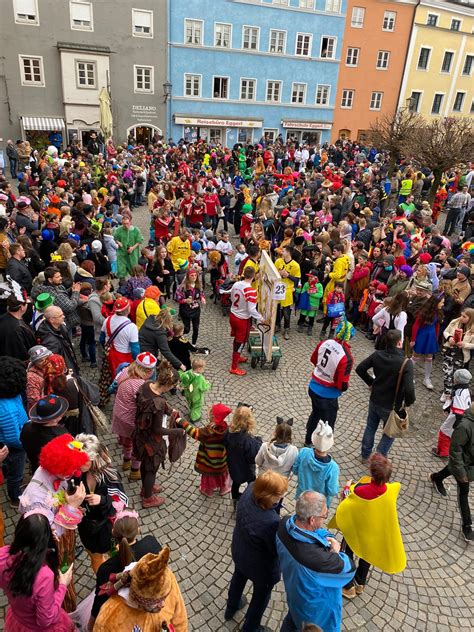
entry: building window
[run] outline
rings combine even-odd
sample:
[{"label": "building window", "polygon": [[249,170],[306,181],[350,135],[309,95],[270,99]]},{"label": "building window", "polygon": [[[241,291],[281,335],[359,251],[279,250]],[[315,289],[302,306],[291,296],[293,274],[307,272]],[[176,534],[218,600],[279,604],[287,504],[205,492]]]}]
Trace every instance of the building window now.
[{"label": "building window", "polygon": [[420,50],[418,62],[417,67],[418,70],[427,70],[431,51],[431,49],[423,47]]},{"label": "building window", "polygon": [[354,90],[348,89],[344,89],[342,92],[341,104],[341,108],[345,108],[347,109],[352,108],[354,95]]},{"label": "building window", "polygon": [[272,128],[264,128],[263,131],[264,135],[270,143],[276,142],[275,141],[278,136],[278,129]]},{"label": "building window", "polygon": [[134,65],[134,89],[135,93],[147,93],[154,94],[154,66],[142,66]]},{"label": "building window", "polygon": [[243,33],[242,48],[252,50],[258,50],[259,46],[259,33],[260,29],[257,27],[243,26]]},{"label": "building window", "polygon": [[464,92],[457,92],[453,106],[453,111],[457,112],[461,112],[462,111],[465,94]]},{"label": "building window", "polygon": [[370,102],[370,106],[369,106],[371,110],[380,110],[382,102],[383,94],[382,92],[372,92]]},{"label": "building window", "polygon": [[254,101],[256,96],[256,79],[241,79],[240,86],[240,100]]},{"label": "building window", "polygon": [[313,9],[314,7],[314,0],[300,0],[299,2],[299,6],[300,8],[309,9]]},{"label": "building window", "polygon": [[221,128],[209,128],[209,143],[212,145],[216,145],[221,143],[222,137],[222,132]]},{"label": "building window", "polygon": [[202,45],[203,35],[203,22],[199,20],[195,20],[185,19],[185,43],[191,45]]},{"label": "building window", "polygon": [[351,23],[351,27],[356,28],[363,28],[365,13],[365,8],[358,7],[354,7],[352,11]]},{"label": "building window", "polygon": [[214,29],[214,47],[231,48],[231,25],[222,23],[216,23]]},{"label": "building window", "polygon": [[269,47],[269,52],[278,53],[285,53],[286,43],[286,32],[277,30],[270,30]]},{"label": "building window", "polygon": [[443,94],[436,93],[434,96],[433,102],[431,110],[431,114],[436,115],[438,115],[440,112],[443,99]]},{"label": "building window", "polygon": [[347,50],[346,62],[346,66],[356,67],[358,64],[360,49],[358,48],[349,47]]},{"label": "building window", "polygon": [[292,91],[291,102],[295,104],[305,104],[306,88],[306,84],[302,83],[292,83]]},{"label": "building window", "polygon": [[132,15],[133,35],[139,37],[144,37],[153,38],[153,11],[149,10],[132,9]]},{"label": "building window", "polygon": [[466,55],[465,61],[462,73],[463,75],[470,76],[471,74],[474,62],[474,55]]},{"label": "building window", "polygon": [[92,3],[88,2],[81,2],[74,0],[70,2],[70,13],[71,29],[76,30],[84,30],[93,31],[93,12]]},{"label": "building window", "polygon": [[326,0],[325,8],[326,12],[329,12],[340,13],[341,5],[341,0]]},{"label": "building window", "polygon": [[417,91],[412,91],[409,101],[409,108],[408,108],[410,112],[418,112],[419,110],[420,103],[421,99],[421,92]]},{"label": "building window", "polygon": [[388,51],[378,51],[377,58],[376,68],[379,69],[387,69],[389,65],[390,52]]},{"label": "building window", "polygon": [[461,20],[457,19],[452,19],[451,23],[450,30],[457,31],[459,31],[461,26]]},{"label": "building window", "polygon": [[14,8],[15,22],[20,24],[39,25],[39,16],[37,0],[14,0]]},{"label": "building window", "polygon": [[92,89],[96,88],[96,62],[76,61],[76,77],[77,87],[82,88],[90,88]]},{"label": "building window", "polygon": [[298,56],[310,56],[311,54],[312,35],[310,34],[298,33],[296,39],[296,45],[295,54]]},{"label": "building window", "polygon": [[213,97],[219,99],[228,99],[229,81],[229,77],[213,77]]},{"label": "building window", "polygon": [[273,4],[283,6],[288,6],[288,0],[273,0]]},{"label": "building window", "polygon": [[432,14],[428,14],[426,24],[433,27],[437,26],[438,19],[438,15]]},{"label": "building window", "polygon": [[321,43],[320,58],[335,59],[336,49],[336,38],[332,37],[328,37],[322,36]]},{"label": "building window", "polygon": [[471,103],[470,113],[473,114],[474,112],[474,99]]},{"label": "building window", "polygon": [[24,56],[20,55],[20,65],[22,85],[29,86],[44,86],[43,57],[38,57]]},{"label": "building window", "polygon": [[201,75],[186,74],[184,75],[185,81],[185,96],[192,97],[201,97]]},{"label": "building window", "polygon": [[316,105],[326,106],[329,105],[330,85],[317,85],[316,94]]},{"label": "building window", "polygon": [[445,73],[449,73],[451,68],[452,62],[454,56],[453,52],[446,51],[444,54],[443,62],[442,63],[441,72]]},{"label": "building window", "polygon": [[266,98],[266,102],[280,102],[281,94],[281,81],[267,81]]},{"label": "building window", "polygon": [[394,31],[395,27],[396,17],[396,12],[386,11],[385,10],[383,21],[382,30],[387,31]]}]

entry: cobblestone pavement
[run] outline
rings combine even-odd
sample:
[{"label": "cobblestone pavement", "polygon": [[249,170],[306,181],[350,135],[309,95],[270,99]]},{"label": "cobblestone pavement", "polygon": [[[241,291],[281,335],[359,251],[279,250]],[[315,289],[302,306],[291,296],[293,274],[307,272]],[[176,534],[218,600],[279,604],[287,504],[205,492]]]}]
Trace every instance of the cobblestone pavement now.
[{"label": "cobblestone pavement", "polygon": [[[459,514],[456,505],[456,484],[451,478],[448,500],[436,495],[427,479],[429,474],[444,465],[429,453],[435,442],[443,410],[437,398],[441,392],[441,374],[439,360],[434,369],[435,392],[431,393],[420,384],[424,376],[416,369],[417,401],[411,411],[412,425],[409,438],[396,441],[391,451],[394,467],[393,478],[402,484],[399,502],[399,517],[408,559],[407,568],[401,575],[391,576],[372,570],[364,593],[351,602],[344,601],[343,630],[393,630],[468,631],[472,629],[473,597],[473,552],[461,537]],[[143,534],[153,533],[162,544],[169,544],[172,550],[171,566],[176,574],[187,605],[191,629],[196,632],[235,631],[241,628],[242,614],[237,614],[235,620],[226,623],[223,619],[227,589],[233,569],[230,553],[230,543],[234,524],[230,497],[205,498],[198,491],[199,475],[192,469],[198,444],[190,441],[182,462],[158,475],[168,502],[157,510],[140,510]],[[213,383],[206,400],[207,405],[222,400],[231,407],[241,400],[253,404],[258,424],[257,433],[267,439],[271,436],[277,415],[294,416],[294,442],[301,447],[304,437],[304,428],[310,409],[307,387],[311,369],[309,358],[316,340],[295,332],[294,321],[289,342],[280,339],[283,355],[278,370],[251,369],[245,378],[228,374],[231,348],[228,323],[217,306],[209,303],[205,309],[198,343],[212,350],[207,363],[206,377]],[[341,469],[341,486],[348,477],[357,480],[366,471],[358,461],[367,408],[369,390],[354,373],[348,392],[341,397],[333,454]],[[281,581],[275,588],[262,622],[277,632],[286,611],[284,588]],[[75,575],[79,597],[85,597],[93,585],[93,576],[83,551],[76,562]],[[352,344],[356,362],[368,355],[373,348],[361,334],[357,333]],[[17,515],[4,503],[6,539],[10,541]],[[124,483],[132,505],[140,508],[138,482]],[[121,458],[115,437],[110,434],[104,437],[117,465]],[[294,505],[294,482],[292,480],[282,513],[292,512]],[[170,399],[172,404],[184,412],[186,403],[180,395]],[[140,214],[140,225],[147,236],[145,212]],[[97,380],[97,372],[88,376]],[[0,607],[6,604],[1,596]]]}]

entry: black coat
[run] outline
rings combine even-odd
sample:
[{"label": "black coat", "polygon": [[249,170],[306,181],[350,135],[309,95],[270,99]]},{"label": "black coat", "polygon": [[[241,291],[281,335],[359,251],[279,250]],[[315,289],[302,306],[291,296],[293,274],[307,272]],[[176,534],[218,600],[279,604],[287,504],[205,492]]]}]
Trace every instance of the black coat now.
[{"label": "black coat", "polygon": [[251,483],[241,497],[237,505],[236,520],[232,541],[232,557],[236,567],[245,577],[255,582],[273,585],[280,580],[280,570],[276,545],[276,535],[280,521],[277,511],[273,508],[266,510],[260,508],[256,503],[253,496],[253,483]]},{"label": "black coat", "polygon": [[228,432],[225,440],[227,451],[227,463],[230,476],[233,482],[240,484],[255,480],[256,472],[255,458],[262,444],[262,439],[259,437],[255,437],[244,431],[238,432]]},{"label": "black coat", "polygon": [[79,375],[79,368],[72,343],[67,332],[66,326],[62,325],[59,330],[55,329],[44,319],[37,331],[37,335],[41,343],[53,353],[61,355],[64,358],[67,368],[72,369],[75,375]]},{"label": "black coat", "polygon": [[11,257],[8,261],[6,271],[6,275],[11,277],[14,280],[29,294],[30,294],[32,287],[32,276],[25,262]]},{"label": "black coat", "polygon": [[147,351],[159,358],[159,351],[162,356],[168,360],[175,369],[180,369],[181,363],[172,353],[169,348],[168,339],[168,332],[162,327],[157,326],[155,316],[148,316],[139,331],[139,343],[141,352],[145,352]]},{"label": "black coat", "polygon": [[28,350],[37,343],[32,328],[21,320],[7,313],[0,317],[0,356],[10,356],[26,362],[29,358]]},{"label": "black coat", "polygon": [[20,434],[20,440],[24,448],[31,466],[31,471],[33,475],[39,465],[39,455],[43,447],[53,439],[69,432],[63,425],[49,426],[42,424],[32,422],[28,422],[23,427]]}]

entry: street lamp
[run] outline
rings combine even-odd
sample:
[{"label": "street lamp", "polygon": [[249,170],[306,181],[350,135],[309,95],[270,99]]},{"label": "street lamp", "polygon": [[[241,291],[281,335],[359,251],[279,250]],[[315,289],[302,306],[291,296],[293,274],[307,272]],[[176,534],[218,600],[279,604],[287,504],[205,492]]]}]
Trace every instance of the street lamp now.
[{"label": "street lamp", "polygon": [[414,110],[415,104],[415,100],[413,96],[411,96],[406,99],[406,108],[411,112],[415,111]]}]

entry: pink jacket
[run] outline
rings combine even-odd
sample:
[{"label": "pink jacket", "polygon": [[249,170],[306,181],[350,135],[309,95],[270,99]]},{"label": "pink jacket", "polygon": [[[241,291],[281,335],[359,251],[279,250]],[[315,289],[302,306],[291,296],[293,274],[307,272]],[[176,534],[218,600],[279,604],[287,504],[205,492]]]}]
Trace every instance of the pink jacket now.
[{"label": "pink jacket", "polygon": [[54,573],[47,565],[41,567],[34,582],[32,595],[28,597],[24,596],[14,597],[8,589],[10,575],[8,571],[12,558],[9,554],[9,546],[0,547],[0,586],[6,594],[14,618],[20,624],[26,626],[33,632],[45,632],[53,629],[61,629],[60,623],[63,623],[65,613],[61,607],[66,591],[66,586],[60,585],[55,589],[54,584]]},{"label": "pink jacket", "polygon": [[136,407],[136,393],[145,381],[140,378],[128,378],[127,368],[119,376],[117,380],[118,384],[118,388],[114,404],[111,430],[119,436],[130,437],[135,429]]}]

